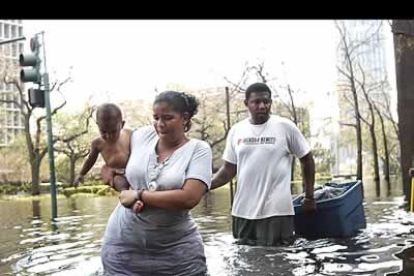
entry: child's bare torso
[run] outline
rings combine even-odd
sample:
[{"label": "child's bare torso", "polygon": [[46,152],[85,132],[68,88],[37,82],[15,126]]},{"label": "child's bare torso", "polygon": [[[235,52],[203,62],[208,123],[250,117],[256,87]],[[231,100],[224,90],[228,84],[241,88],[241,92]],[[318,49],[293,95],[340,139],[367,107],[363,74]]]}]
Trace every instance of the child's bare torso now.
[{"label": "child's bare torso", "polygon": [[125,168],[128,161],[130,150],[130,139],[132,131],[127,129],[122,129],[119,137],[115,143],[109,143],[102,139],[101,140],[101,148],[100,152],[107,166],[114,168]]}]

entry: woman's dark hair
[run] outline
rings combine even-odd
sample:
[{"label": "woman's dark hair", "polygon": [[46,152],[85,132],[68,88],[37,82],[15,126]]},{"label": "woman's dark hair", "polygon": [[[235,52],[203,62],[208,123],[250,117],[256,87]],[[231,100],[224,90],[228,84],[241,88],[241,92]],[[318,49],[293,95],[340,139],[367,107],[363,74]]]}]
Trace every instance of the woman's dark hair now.
[{"label": "woman's dark hair", "polygon": [[183,92],[169,91],[165,91],[156,96],[154,101],[154,105],[161,102],[165,102],[169,105],[176,111],[184,115],[188,115],[188,120],[185,125],[184,130],[186,132],[190,130],[191,126],[191,118],[198,112],[198,108],[199,102],[195,96]]}]

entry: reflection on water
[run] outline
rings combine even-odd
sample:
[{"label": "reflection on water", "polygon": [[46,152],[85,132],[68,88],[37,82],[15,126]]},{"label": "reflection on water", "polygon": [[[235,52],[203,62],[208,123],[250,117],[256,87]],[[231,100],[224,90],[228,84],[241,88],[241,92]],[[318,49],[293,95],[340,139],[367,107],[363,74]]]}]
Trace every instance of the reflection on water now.
[{"label": "reflection on water", "polygon": [[[193,216],[198,224],[204,240],[209,272],[210,276],[286,275],[302,276],[309,275],[402,275],[414,275],[414,216],[403,209],[403,203],[400,190],[390,191],[393,196],[389,196],[386,185],[380,193],[385,195],[378,198],[374,190],[365,185],[366,199],[364,205],[367,222],[367,228],[351,239],[328,239],[308,240],[301,238],[297,239],[294,245],[287,247],[268,247],[237,245],[231,234],[231,224],[229,190],[220,189],[208,194],[193,211]],[[108,217],[117,203],[117,197],[105,197],[89,198],[82,197],[70,199],[60,199],[58,203],[59,217],[54,221],[50,220],[50,199],[32,200],[0,201],[0,275],[52,275],[56,276],[77,275],[102,275],[100,256],[101,240]]]}]

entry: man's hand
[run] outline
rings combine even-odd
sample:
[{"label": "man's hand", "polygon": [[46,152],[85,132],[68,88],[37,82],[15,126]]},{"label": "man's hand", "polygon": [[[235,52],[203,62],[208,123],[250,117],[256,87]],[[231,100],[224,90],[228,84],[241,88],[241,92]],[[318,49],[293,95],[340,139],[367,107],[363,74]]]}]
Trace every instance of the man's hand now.
[{"label": "man's hand", "polygon": [[303,209],[306,214],[316,214],[317,211],[315,199],[313,198],[306,198],[306,196],[302,203]]}]

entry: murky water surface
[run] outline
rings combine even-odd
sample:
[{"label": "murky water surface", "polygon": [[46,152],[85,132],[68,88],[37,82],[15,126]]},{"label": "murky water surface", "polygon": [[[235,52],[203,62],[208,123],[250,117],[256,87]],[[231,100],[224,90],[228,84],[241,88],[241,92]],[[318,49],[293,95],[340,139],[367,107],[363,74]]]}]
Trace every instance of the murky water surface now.
[{"label": "murky water surface", "polygon": [[[192,212],[205,242],[205,247],[209,273],[211,276],[244,275],[293,275],[297,276],[314,275],[414,275],[413,265],[409,258],[414,257],[414,215],[404,210],[401,189],[396,188],[390,194],[377,198],[370,185],[366,185],[364,206],[367,223],[367,228],[351,239],[328,239],[308,240],[300,238],[291,247],[257,247],[236,244],[231,234],[231,221],[228,189],[220,189],[208,194]],[[59,217],[55,223],[50,222],[50,200],[47,198],[39,200],[0,200],[0,275],[45,275],[62,276],[77,275],[82,276],[103,275],[100,257],[101,242],[107,220],[117,202],[117,197],[79,197],[70,199],[59,199],[58,203]]]}]

